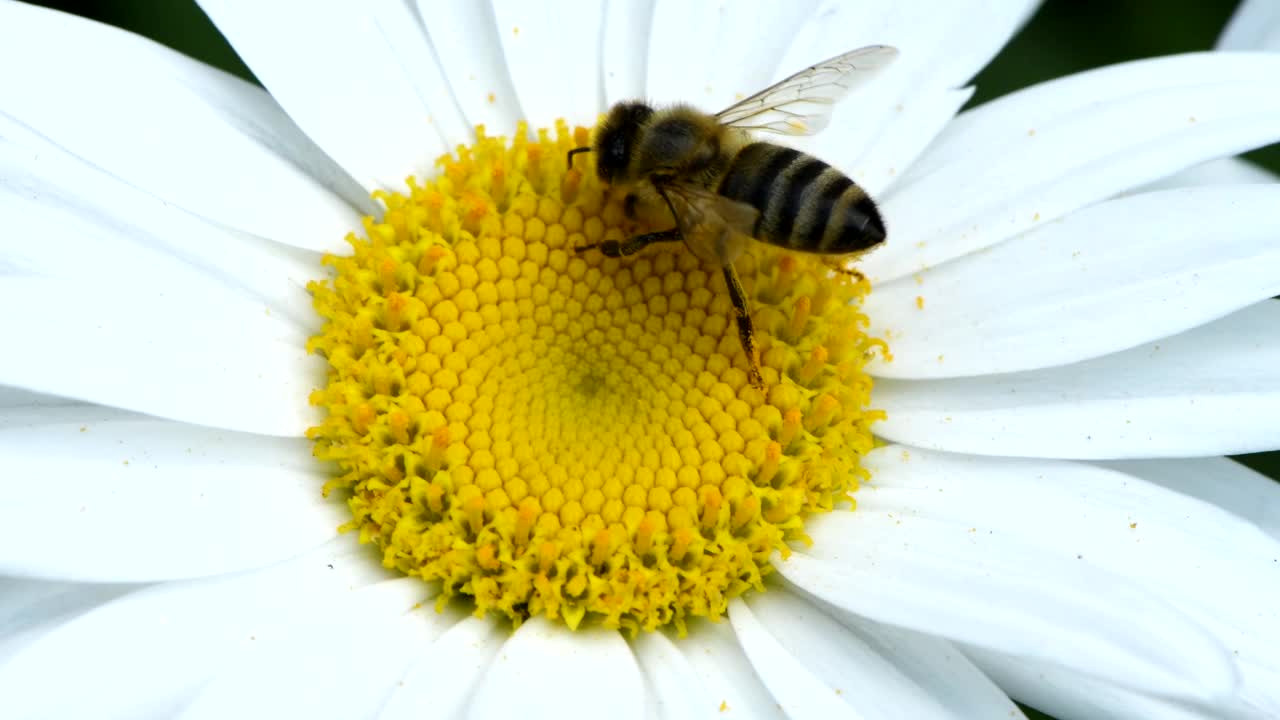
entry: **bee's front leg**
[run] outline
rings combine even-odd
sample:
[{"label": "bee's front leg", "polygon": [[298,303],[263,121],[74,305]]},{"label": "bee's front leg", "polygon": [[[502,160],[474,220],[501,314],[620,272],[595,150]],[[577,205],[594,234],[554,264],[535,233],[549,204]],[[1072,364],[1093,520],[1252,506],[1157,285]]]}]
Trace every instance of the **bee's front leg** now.
[{"label": "bee's front leg", "polygon": [[652,243],[676,241],[681,240],[682,236],[678,228],[672,228],[667,230],[637,235],[622,241],[610,240],[577,247],[575,249],[575,253],[580,254],[593,249],[598,249],[605,255],[609,257],[625,257],[636,253]]}]

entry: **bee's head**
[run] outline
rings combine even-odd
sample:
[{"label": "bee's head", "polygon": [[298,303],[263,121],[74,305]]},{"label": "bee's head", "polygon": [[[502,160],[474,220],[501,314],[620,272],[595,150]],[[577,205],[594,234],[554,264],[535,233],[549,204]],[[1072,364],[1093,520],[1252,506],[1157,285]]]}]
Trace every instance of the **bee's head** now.
[{"label": "bee's head", "polygon": [[597,174],[603,182],[612,183],[628,180],[628,168],[631,161],[633,148],[644,124],[654,112],[653,108],[641,102],[624,102],[614,105],[599,128],[592,149],[596,157]]}]

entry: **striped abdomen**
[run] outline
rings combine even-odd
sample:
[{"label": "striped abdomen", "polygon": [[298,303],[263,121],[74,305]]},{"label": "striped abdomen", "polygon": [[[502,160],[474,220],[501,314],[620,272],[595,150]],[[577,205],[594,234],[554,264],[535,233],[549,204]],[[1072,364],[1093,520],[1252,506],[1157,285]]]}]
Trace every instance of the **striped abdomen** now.
[{"label": "striped abdomen", "polygon": [[747,145],[738,153],[721,181],[718,192],[728,198],[754,206],[760,213],[752,235],[762,241],[800,251],[828,254],[847,254],[869,250],[887,237],[884,224],[874,203],[864,191],[845,175],[821,160],[788,147],[756,141]]}]

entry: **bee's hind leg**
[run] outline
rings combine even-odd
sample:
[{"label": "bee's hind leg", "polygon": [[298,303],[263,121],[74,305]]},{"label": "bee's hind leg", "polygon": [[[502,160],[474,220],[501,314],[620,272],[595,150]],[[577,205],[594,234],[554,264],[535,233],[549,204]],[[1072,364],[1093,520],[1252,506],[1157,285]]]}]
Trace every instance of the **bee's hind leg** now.
[{"label": "bee's hind leg", "polygon": [[672,228],[667,230],[637,235],[622,241],[611,240],[575,247],[575,253],[580,254],[593,249],[598,249],[605,255],[609,257],[625,257],[636,253],[651,244],[659,242],[681,241],[682,236],[678,228]]},{"label": "bee's hind leg", "polygon": [[758,354],[754,339],[754,331],[747,297],[732,264],[725,264],[723,270],[725,279],[735,311],[736,319],[741,343],[748,359],[748,378],[751,384],[758,389],[764,390],[764,383],[759,369]]},{"label": "bee's hind leg", "polygon": [[855,283],[865,281],[867,277],[859,271],[848,266],[849,258],[845,257],[831,256],[824,256],[822,259],[823,264],[829,269],[838,274],[850,277]]}]

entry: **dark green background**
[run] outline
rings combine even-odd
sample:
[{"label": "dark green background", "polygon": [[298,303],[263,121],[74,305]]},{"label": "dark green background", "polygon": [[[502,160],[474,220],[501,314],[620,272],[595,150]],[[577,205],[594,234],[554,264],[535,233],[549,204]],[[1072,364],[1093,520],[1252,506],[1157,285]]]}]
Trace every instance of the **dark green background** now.
[{"label": "dark green background", "polygon": [[[1211,48],[1237,2],[1233,0],[1047,0],[1037,15],[988,68],[977,77],[973,105],[1040,81],[1093,67],[1136,58]],[[99,0],[80,2],[44,2],[38,3],[98,19],[143,34],[202,60],[252,80],[252,75],[191,0]],[[1280,452],[1244,456],[1239,459],[1275,478],[1280,476]],[[1280,145],[1253,152],[1247,157],[1280,173]],[[1047,718],[1030,710],[1033,718]]]}]

